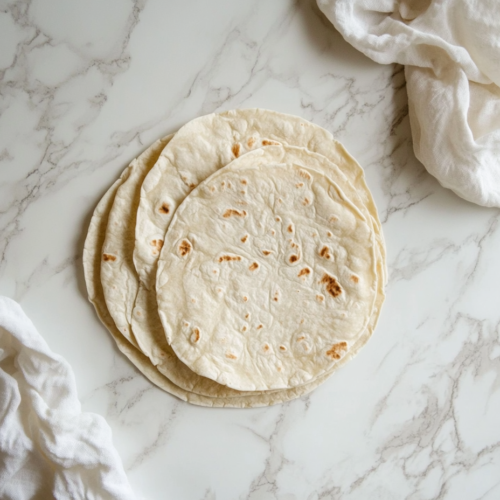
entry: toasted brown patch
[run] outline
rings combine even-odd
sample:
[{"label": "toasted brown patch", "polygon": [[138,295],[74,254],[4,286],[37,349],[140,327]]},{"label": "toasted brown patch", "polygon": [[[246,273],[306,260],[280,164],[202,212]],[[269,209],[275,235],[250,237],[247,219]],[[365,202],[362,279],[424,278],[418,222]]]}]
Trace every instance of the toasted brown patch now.
[{"label": "toasted brown patch", "polygon": [[237,359],[237,356],[231,353],[226,353],[226,355],[225,356],[230,359]]},{"label": "toasted brown patch", "polygon": [[181,256],[185,256],[191,251],[192,247],[189,241],[185,240],[182,240],[179,246],[179,252]]},{"label": "toasted brown patch", "polygon": [[242,332],[245,332],[247,329],[247,327],[245,326],[242,327]]},{"label": "toasted brown patch", "polygon": [[246,296],[244,296],[243,299],[244,302],[247,302],[248,301],[248,297]]},{"label": "toasted brown patch", "polygon": [[246,179],[242,179],[240,182],[245,185],[247,185],[247,180]]},{"label": "toasted brown patch", "polygon": [[246,320],[247,319],[250,317],[250,313],[247,313],[245,316]]},{"label": "toasted brown patch", "polygon": [[292,254],[289,258],[290,263],[293,263],[299,260],[299,256],[294,254]]},{"label": "toasted brown patch", "polygon": [[267,250],[263,250],[262,253],[266,256],[270,255],[272,252]]},{"label": "toasted brown patch", "polygon": [[241,242],[245,243],[247,241],[248,237],[248,235],[246,235],[241,238]]},{"label": "toasted brown patch", "polygon": [[250,148],[255,144],[256,140],[255,138],[251,137],[247,140],[247,146]]},{"label": "toasted brown patch", "polygon": [[267,344],[266,344],[263,346],[263,350],[267,352],[268,350],[269,352],[270,346]]},{"label": "toasted brown patch", "polygon": [[155,239],[150,242],[150,245],[154,247],[152,251],[153,255],[157,255],[163,246],[164,242],[163,240],[159,239]]},{"label": "toasted brown patch", "polygon": [[241,217],[245,217],[247,214],[247,212],[243,210],[244,211],[240,211],[235,209],[225,209],[227,210],[223,213],[223,217],[226,218],[228,218],[232,216]]},{"label": "toasted brown patch", "polygon": [[304,336],[299,337],[297,338],[297,342],[301,342],[302,341],[307,337]]},{"label": "toasted brown patch", "polygon": [[329,252],[329,248],[326,246],[325,246],[319,251],[319,255],[324,258],[329,260],[330,258],[331,260],[331,256]]},{"label": "toasted brown patch", "polygon": [[327,235],[328,237],[332,237],[333,236],[331,232],[329,231],[328,230]]},{"label": "toasted brown patch", "polygon": [[214,187],[216,186],[210,186],[210,191],[214,192],[216,188]]},{"label": "toasted brown patch", "polygon": [[336,222],[338,221],[338,217],[336,216],[331,216],[329,220],[331,222]]},{"label": "toasted brown patch", "polygon": [[197,343],[199,341],[200,337],[200,332],[199,328],[194,328],[193,331],[192,339],[193,343]]},{"label": "toasted brown patch", "polygon": [[259,265],[257,262],[253,262],[249,267],[250,272],[251,271],[255,271],[254,270],[258,269]]},{"label": "toasted brown patch", "polygon": [[292,233],[294,229],[293,226],[293,224],[290,224],[287,229],[288,229],[288,232]]},{"label": "toasted brown patch", "polygon": [[310,180],[312,178],[310,174],[307,171],[303,170],[299,170],[299,175],[304,178],[308,180]]},{"label": "toasted brown patch", "polygon": [[169,214],[170,210],[170,208],[168,204],[167,203],[163,203],[161,207],[157,210],[161,213],[164,214]]},{"label": "toasted brown patch", "polygon": [[282,219],[278,216],[274,219],[278,222],[282,221],[280,220]]},{"label": "toasted brown patch", "polygon": [[263,328],[263,326],[261,323],[257,328],[258,330]]},{"label": "toasted brown patch", "polygon": [[224,256],[219,257],[218,261],[220,262],[229,261],[240,261],[242,260],[240,256],[222,255]]},{"label": "toasted brown patch", "polygon": [[337,360],[340,359],[343,352],[347,350],[347,343],[345,342],[339,342],[341,343],[334,344],[326,353],[326,354],[329,358]]},{"label": "toasted brown patch", "polygon": [[305,198],[303,202],[303,205],[306,206],[310,204],[310,200],[307,198]]},{"label": "toasted brown patch", "polygon": [[281,351],[286,351],[286,347],[284,345],[280,345],[279,348]]},{"label": "toasted brown patch", "polygon": [[354,283],[358,283],[359,282],[359,278],[357,276],[353,275],[350,278],[350,280],[354,282]]},{"label": "toasted brown patch", "polygon": [[280,145],[280,143],[275,141],[269,140],[264,140],[266,139],[262,140],[262,145],[265,146],[276,145]]},{"label": "toasted brown patch", "polygon": [[296,186],[298,188],[300,188],[304,186],[304,183],[300,182],[301,183],[297,183]]},{"label": "toasted brown patch", "polygon": [[312,271],[308,268],[304,268],[298,273],[298,277],[299,277],[310,274],[311,272]]},{"label": "toasted brown patch", "polygon": [[238,143],[234,143],[232,147],[232,153],[237,159],[240,153],[241,145]]},{"label": "toasted brown patch", "polygon": [[334,298],[338,296],[342,293],[342,290],[339,284],[335,278],[325,273],[320,283],[325,284],[327,292]]},{"label": "toasted brown patch", "polygon": [[324,296],[320,294],[316,295],[316,300],[321,303],[322,302],[324,301]]},{"label": "toasted brown patch", "polygon": [[103,260],[107,262],[108,261],[116,261],[117,257],[113,255],[104,253],[103,256]]}]

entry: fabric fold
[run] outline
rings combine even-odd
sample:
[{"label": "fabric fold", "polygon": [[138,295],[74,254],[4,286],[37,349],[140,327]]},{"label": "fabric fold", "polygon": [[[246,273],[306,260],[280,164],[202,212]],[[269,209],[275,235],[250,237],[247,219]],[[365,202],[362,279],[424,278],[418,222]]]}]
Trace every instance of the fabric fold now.
[{"label": "fabric fold", "polygon": [[500,207],[500,2],[489,0],[408,0],[404,1],[346,0],[318,0],[319,7],[349,43],[375,61],[383,64],[396,63],[405,65],[410,119],[415,155],[441,184],[466,200],[485,206]]},{"label": "fabric fold", "polygon": [[80,499],[104,499],[131,500],[135,498],[127,479],[119,456],[112,443],[111,430],[103,417],[92,413],[82,413],[73,373],[68,363],[61,357],[53,353],[17,303],[5,297],[0,297],[0,413],[2,424],[0,428],[0,498],[7,500],[19,500],[35,498]]}]

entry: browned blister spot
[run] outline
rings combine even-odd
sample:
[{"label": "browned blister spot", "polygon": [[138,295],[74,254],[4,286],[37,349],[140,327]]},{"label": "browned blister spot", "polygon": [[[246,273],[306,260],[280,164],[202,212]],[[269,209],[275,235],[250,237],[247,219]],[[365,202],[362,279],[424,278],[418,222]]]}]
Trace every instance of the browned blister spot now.
[{"label": "browned blister spot", "polygon": [[259,265],[257,262],[253,262],[249,267],[250,272],[251,271],[255,271],[254,270],[258,269]]},{"label": "browned blister spot", "polygon": [[292,233],[294,229],[293,226],[293,224],[290,224],[287,229],[288,229],[288,232]]},{"label": "browned blister spot", "polygon": [[234,359],[233,360],[237,359],[237,356],[233,354],[228,352],[227,354],[226,352],[226,357],[230,359]]},{"label": "browned blister spot", "polygon": [[328,230],[327,235],[328,237],[332,237],[333,236],[331,232],[329,231]]},{"label": "browned blister spot", "polygon": [[170,210],[170,208],[168,204],[167,203],[163,203],[161,207],[157,210],[161,213],[164,214],[169,214]]},{"label": "browned blister spot", "polygon": [[347,343],[345,342],[341,342],[339,343],[333,344],[331,348],[326,352],[326,354],[329,358],[337,360],[340,359],[343,352],[347,350]]},{"label": "browned blister spot", "polygon": [[322,279],[321,278],[321,283],[326,285],[326,289],[329,294],[334,298],[338,296],[342,293],[342,290],[339,284],[335,278],[325,273]]},{"label": "browned blister spot", "polygon": [[117,257],[113,255],[104,253],[103,256],[103,260],[107,262],[110,261],[116,261]]},{"label": "browned blister spot", "polygon": [[310,174],[307,171],[303,170],[299,170],[299,175],[304,178],[308,180],[310,180],[312,178]]},{"label": "browned blister spot", "polygon": [[248,297],[246,296],[244,296],[243,299],[244,302],[247,302],[248,301]]},{"label": "browned blister spot", "polygon": [[214,192],[216,188],[214,187],[216,186],[210,186],[210,189],[213,193]]},{"label": "browned blister spot", "polygon": [[326,246],[325,246],[319,251],[319,255],[324,258],[329,260],[330,258],[331,260],[331,256],[329,252],[329,248]]},{"label": "browned blister spot", "polygon": [[247,329],[247,327],[245,326],[242,327],[242,332],[245,332]]},{"label": "browned blister spot", "polygon": [[225,209],[227,210],[223,213],[223,217],[226,218],[228,218],[232,216],[241,217],[246,217],[247,213],[245,210],[241,211],[234,209]]},{"label": "browned blister spot", "polygon": [[185,240],[182,240],[179,246],[179,252],[181,256],[185,256],[191,251],[192,247],[189,241]]},{"label": "browned blister spot", "polygon": [[266,352],[269,351],[270,347],[268,344],[266,344],[263,346],[263,350]]},{"label": "browned blister spot", "polygon": [[247,241],[248,237],[248,235],[246,235],[241,238],[241,242],[244,243]]},{"label": "browned blister spot", "polygon": [[263,250],[262,253],[266,256],[270,255],[272,252],[267,250]]},{"label": "browned blister spot", "polygon": [[234,143],[232,147],[232,153],[237,159],[240,153],[241,145],[238,143]]},{"label": "browned blister spot", "polygon": [[286,347],[284,345],[280,345],[279,348],[281,351],[286,351]]},{"label": "browned blister spot", "polygon": [[200,337],[200,330],[198,328],[194,328],[193,333],[193,342],[195,343],[199,341]]},{"label": "browned blister spot", "polygon": [[307,198],[305,198],[303,202],[303,205],[306,206],[310,204],[310,200]]},{"label": "browned blister spot", "polygon": [[164,242],[163,240],[159,239],[155,239],[150,242],[150,245],[154,247],[152,251],[153,255],[157,255],[163,246]]},{"label": "browned blister spot", "polygon": [[282,371],[282,367],[280,366],[278,366],[277,369],[280,373]]},{"label": "browned blister spot", "polygon": [[246,179],[242,179],[240,182],[245,185],[247,184],[247,180]]},{"label": "browned blister spot", "polygon": [[251,137],[247,140],[247,146],[250,148],[255,144],[256,140],[255,138]]},{"label": "browned blister spot", "polygon": [[189,187],[191,190],[195,188],[196,186],[196,184],[192,183],[188,185],[190,186]]},{"label": "browned blister spot", "polygon": [[336,216],[331,216],[329,220],[329,221],[334,223],[338,221],[338,217]]},{"label": "browned blister spot", "polygon": [[322,302],[324,301],[324,296],[320,294],[316,295],[316,300],[321,303]]},{"label": "browned blister spot", "polygon": [[298,277],[299,277],[303,276],[308,275],[312,272],[311,271],[309,268],[304,268],[298,273]]},{"label": "browned blister spot", "polygon": [[280,145],[280,143],[275,141],[269,140],[264,139],[263,141],[262,139],[262,145],[265,146],[276,145]]},{"label": "browned blister spot", "polygon": [[305,340],[306,337],[305,336],[301,336],[297,338],[297,342],[301,342],[301,341]]},{"label": "browned blister spot", "polygon": [[219,262],[230,261],[240,261],[242,260],[240,256],[239,256],[224,255],[220,256],[218,260]]},{"label": "browned blister spot", "polygon": [[278,216],[274,219],[278,222],[282,221],[280,220],[282,219]]},{"label": "browned blister spot", "polygon": [[246,320],[247,319],[250,317],[250,313],[247,313],[245,316]]},{"label": "browned blister spot", "polygon": [[263,327],[263,326],[261,323],[257,328],[257,330],[264,328]]},{"label": "browned blister spot", "polygon": [[292,254],[289,258],[290,263],[294,263],[299,260],[299,256],[294,254]]},{"label": "browned blister spot", "polygon": [[359,278],[357,276],[353,275],[350,278],[350,280],[354,282],[354,283],[358,283],[359,282]]},{"label": "browned blister spot", "polygon": [[304,186],[304,183],[300,182],[301,183],[297,183],[296,186],[298,188],[300,188]]}]

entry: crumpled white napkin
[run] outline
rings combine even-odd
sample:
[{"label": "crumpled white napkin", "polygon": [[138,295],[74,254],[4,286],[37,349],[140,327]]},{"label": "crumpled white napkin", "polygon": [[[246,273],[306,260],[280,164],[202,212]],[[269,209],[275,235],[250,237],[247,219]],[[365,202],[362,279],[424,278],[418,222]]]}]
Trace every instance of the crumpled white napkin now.
[{"label": "crumpled white napkin", "polygon": [[348,42],[369,57],[382,64],[396,63],[405,64],[410,119],[415,155],[443,186],[451,189],[460,196],[479,205],[500,207],[500,0],[317,0],[320,8]]},{"label": "crumpled white napkin", "polygon": [[42,499],[87,500],[108,499],[131,500],[135,498],[127,479],[119,456],[112,443],[111,430],[102,416],[90,413],[82,413],[72,370],[65,360],[51,351],[32,323],[17,303],[5,297],[0,297],[0,498],[4,500]]}]

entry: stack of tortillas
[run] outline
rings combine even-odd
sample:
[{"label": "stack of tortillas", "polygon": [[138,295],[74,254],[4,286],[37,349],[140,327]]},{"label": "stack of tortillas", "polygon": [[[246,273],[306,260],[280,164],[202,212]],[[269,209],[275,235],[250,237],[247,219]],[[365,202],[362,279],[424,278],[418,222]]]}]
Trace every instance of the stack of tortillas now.
[{"label": "stack of tortillas", "polygon": [[301,118],[260,109],[246,109],[208,115],[191,121],[174,134],[157,141],[131,163],[100,201],[91,221],[84,252],[85,275],[90,299],[121,351],[157,386],[186,401],[203,406],[252,407],[281,403],[306,394],[327,379],[333,371],[355,355],[373,333],[383,301],[386,278],[385,251],[379,218],[361,168],[328,131]]}]

